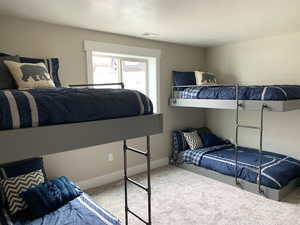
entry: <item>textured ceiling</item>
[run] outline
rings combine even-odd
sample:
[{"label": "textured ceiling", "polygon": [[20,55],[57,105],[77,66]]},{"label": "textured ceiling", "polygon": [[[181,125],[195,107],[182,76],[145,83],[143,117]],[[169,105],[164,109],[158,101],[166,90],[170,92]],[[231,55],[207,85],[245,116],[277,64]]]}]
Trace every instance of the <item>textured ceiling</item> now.
[{"label": "textured ceiling", "polygon": [[300,0],[0,0],[0,14],[9,15],[46,22],[120,34],[145,38],[142,34],[146,32],[152,32],[160,35],[151,39],[201,46],[207,46],[218,45],[234,41],[238,41],[285,33],[288,32],[300,31]]}]

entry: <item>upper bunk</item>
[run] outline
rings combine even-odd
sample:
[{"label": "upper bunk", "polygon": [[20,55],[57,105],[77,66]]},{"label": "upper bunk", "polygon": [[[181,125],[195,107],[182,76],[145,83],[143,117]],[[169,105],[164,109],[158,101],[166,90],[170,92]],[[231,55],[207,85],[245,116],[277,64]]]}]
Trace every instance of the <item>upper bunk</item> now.
[{"label": "upper bunk", "polygon": [[[192,79],[185,81],[181,78],[181,82],[179,82],[177,77],[177,84],[175,81],[172,87],[172,93],[169,102],[170,106],[179,107],[208,108],[219,109],[236,109],[238,107],[243,110],[260,110],[262,105],[265,105],[269,111],[282,112],[300,109],[300,85],[242,85],[244,86],[236,85],[220,84],[212,83],[208,84],[196,85]],[[188,84],[186,85],[177,85],[180,84]]]},{"label": "upper bunk", "polygon": [[124,89],[86,88],[76,86],[76,87],[44,89],[16,90],[0,90],[0,134],[1,152],[0,163],[67,151],[133,138],[136,138],[161,133],[163,128],[162,114],[154,114],[151,101],[148,97],[137,91]]}]

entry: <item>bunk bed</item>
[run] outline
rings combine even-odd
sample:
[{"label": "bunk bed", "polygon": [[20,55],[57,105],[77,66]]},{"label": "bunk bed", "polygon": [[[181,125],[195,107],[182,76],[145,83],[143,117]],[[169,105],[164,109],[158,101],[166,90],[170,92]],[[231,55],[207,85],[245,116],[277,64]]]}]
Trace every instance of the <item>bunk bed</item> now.
[{"label": "bunk bed", "polygon": [[[28,158],[73,150],[118,141],[123,141],[124,166],[125,198],[125,211],[126,219],[125,224],[128,224],[128,215],[129,213],[136,217],[146,224],[151,224],[151,194],[150,171],[150,136],[162,132],[163,120],[162,114],[154,114],[151,101],[145,96],[135,91],[126,90],[123,83],[115,83],[111,84],[74,85],[67,88],[56,88],[45,90],[40,89],[23,91],[15,90],[0,90],[0,99],[1,103],[6,104],[12,113],[8,114],[4,106],[0,109],[1,118],[10,117],[5,121],[1,119],[0,136],[0,140],[2,152],[0,159],[0,164]],[[132,183],[146,191],[148,195],[148,217],[147,221],[142,218],[131,210],[128,205],[127,188],[127,182]],[[147,186],[142,185],[127,176],[127,152],[131,151],[145,156],[147,161]],[[128,146],[126,140],[140,137],[146,137],[147,145],[146,151],[142,151]],[[100,86],[115,85],[121,86],[121,89],[95,89],[90,87]],[[85,199],[75,200],[68,207],[77,206],[79,201],[90,201]],[[40,106],[39,117],[37,121],[36,105]],[[78,95],[82,96],[81,100],[75,101]],[[22,102],[27,97],[27,106]],[[75,104],[79,104],[79,108],[74,108]],[[93,206],[93,211],[100,211]],[[99,109],[95,104],[102,105]],[[66,114],[73,112],[70,117]],[[89,109],[89,104],[94,106]],[[130,101],[135,98],[135,102]],[[116,109],[120,109],[118,114]],[[14,110],[18,110],[17,114]]]},{"label": "bunk bed", "polygon": [[[176,85],[174,81],[169,102],[170,106],[175,107],[207,108],[218,109],[231,109],[235,110],[235,141],[233,149],[231,143],[226,143],[230,145],[217,150],[218,146],[214,146],[213,152],[220,151],[225,158],[220,160],[228,161],[228,165],[232,167],[230,173],[223,172],[214,167],[214,163],[206,168],[200,166],[201,162],[194,163],[190,158],[195,152],[191,153],[186,157],[190,160],[181,160],[184,159],[173,152],[171,161],[177,166],[227,183],[236,185],[250,192],[257,193],[269,198],[276,200],[280,200],[300,185],[300,163],[294,159],[290,160],[296,167],[295,177],[284,185],[279,187],[267,186],[261,181],[267,175],[263,172],[268,165],[265,155],[273,155],[278,161],[269,163],[279,164],[288,161],[289,157],[280,155],[274,156],[277,154],[263,151],[263,137],[264,115],[264,111],[279,112],[285,112],[300,109],[300,86],[294,85],[249,86],[212,84],[197,85],[191,82],[187,85]],[[256,164],[248,165],[245,161],[245,155],[239,145],[239,131],[241,128],[246,129],[252,129],[258,131],[259,137],[259,149],[251,149],[245,153],[251,156],[251,152],[255,155],[254,160]],[[259,125],[240,124],[239,115],[241,110],[248,110],[259,111]],[[256,179],[251,181],[243,179],[241,175],[243,170],[252,171],[255,175]],[[208,151],[202,154],[198,152],[195,157],[196,160],[202,159],[203,155],[212,151]],[[234,151],[234,155],[228,158],[224,156],[230,149]],[[180,142],[184,143],[183,136],[174,142]],[[283,173],[288,171],[283,168]],[[188,164],[183,162],[190,161]],[[280,169],[276,172],[280,173]]]}]

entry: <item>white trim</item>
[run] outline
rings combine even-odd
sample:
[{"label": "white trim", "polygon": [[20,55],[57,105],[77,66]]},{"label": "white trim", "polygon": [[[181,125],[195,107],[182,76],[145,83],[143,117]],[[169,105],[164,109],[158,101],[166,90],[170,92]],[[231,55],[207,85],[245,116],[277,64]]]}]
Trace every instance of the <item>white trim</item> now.
[{"label": "white trim", "polygon": [[161,108],[160,95],[160,62],[161,50],[159,49],[146,48],[116,44],[84,40],[83,44],[83,48],[86,53],[86,61],[87,79],[88,83],[93,83],[92,53],[93,51],[101,53],[101,55],[124,57],[146,59],[148,62],[148,78],[147,82],[149,87],[147,87],[149,92],[149,96],[152,100],[154,104],[154,108],[155,112],[159,113]]},{"label": "white trim", "polygon": [[161,52],[159,49],[154,49],[139,47],[131,46],[116,44],[109,43],[99,42],[84,40],[84,50],[87,51],[98,51],[104,54],[108,54],[109,56],[112,52],[113,53],[120,56],[127,57],[125,56],[148,57],[153,57],[160,58]]},{"label": "white trim", "polygon": [[[97,187],[114,182],[122,179],[124,174],[123,170],[120,170],[109,174],[97,177],[96,177],[86,180],[76,182],[76,183],[82,190],[86,190],[92,188]],[[128,175],[130,176],[138,174],[146,171],[146,164],[143,164],[129,168],[128,169]],[[154,169],[165,166],[169,164],[169,159],[167,157],[157,160],[151,162],[151,169]]]}]

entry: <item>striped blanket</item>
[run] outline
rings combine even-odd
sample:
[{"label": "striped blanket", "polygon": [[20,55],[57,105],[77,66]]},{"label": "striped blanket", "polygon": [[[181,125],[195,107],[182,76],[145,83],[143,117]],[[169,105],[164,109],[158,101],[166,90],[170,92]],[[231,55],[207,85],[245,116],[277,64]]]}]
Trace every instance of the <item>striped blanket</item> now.
[{"label": "striped blanket", "polygon": [[122,117],[135,116],[153,113],[153,105],[149,98],[137,91],[124,89],[106,89],[76,88],[52,88],[50,89],[11,90],[0,90],[0,130],[33,127],[48,125],[80,122],[101,120]]},{"label": "striped blanket", "polygon": [[[272,85],[270,86],[239,86],[239,99],[242,100],[281,100],[281,101],[285,100],[300,99],[300,85]],[[183,89],[179,87],[175,93],[175,98],[194,99],[213,99],[234,100],[236,97],[236,90],[235,86],[225,86],[219,85],[221,86],[202,86],[186,88]]]},{"label": "striped blanket", "polygon": [[[179,153],[179,161],[191,164],[218,172],[230,176],[235,176],[235,148],[230,144],[226,145],[214,146],[197,150],[186,150]],[[300,161],[288,156],[271,152],[264,151],[262,159],[262,178],[261,182],[264,186],[276,189],[280,189],[284,187],[292,180],[300,177]],[[239,147],[238,161],[238,165],[243,166],[238,168],[238,178],[254,183],[258,183],[258,151],[254,149],[242,147]]]},{"label": "striped blanket", "polygon": [[29,218],[25,216],[21,216],[15,220],[11,218],[3,208],[0,214],[0,224],[3,225],[68,225],[72,224],[77,225],[120,225],[120,221],[110,213],[106,210],[99,206],[84,193],[83,194],[57,210],[46,215],[40,218],[33,220],[27,219]]}]

